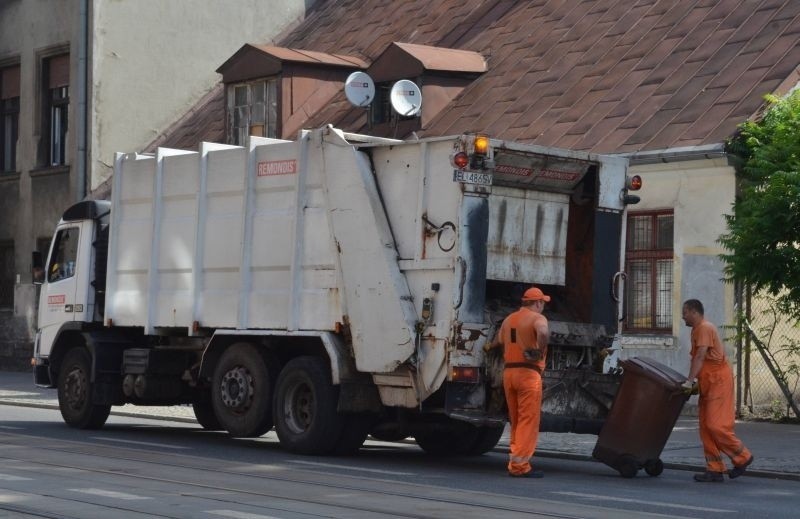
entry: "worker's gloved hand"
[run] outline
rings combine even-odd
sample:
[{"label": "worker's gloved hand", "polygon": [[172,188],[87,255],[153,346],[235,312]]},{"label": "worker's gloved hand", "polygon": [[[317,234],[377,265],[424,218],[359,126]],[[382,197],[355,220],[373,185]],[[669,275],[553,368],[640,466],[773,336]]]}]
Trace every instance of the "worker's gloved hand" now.
[{"label": "worker's gloved hand", "polygon": [[488,353],[492,348],[491,349],[492,344],[491,341],[487,341],[483,346],[482,348],[485,353]]},{"label": "worker's gloved hand", "polygon": [[681,386],[681,391],[682,389],[683,394],[688,395],[698,394],[697,386],[691,381],[687,379]]}]

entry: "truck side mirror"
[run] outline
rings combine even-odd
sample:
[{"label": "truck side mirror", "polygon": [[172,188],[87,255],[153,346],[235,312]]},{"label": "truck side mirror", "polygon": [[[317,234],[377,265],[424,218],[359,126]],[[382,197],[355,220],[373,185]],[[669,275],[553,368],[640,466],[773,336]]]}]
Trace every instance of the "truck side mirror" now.
[{"label": "truck side mirror", "polygon": [[37,251],[33,251],[32,254],[32,272],[31,270],[33,284],[37,285],[41,285],[44,280],[44,269],[43,260],[41,252]]}]

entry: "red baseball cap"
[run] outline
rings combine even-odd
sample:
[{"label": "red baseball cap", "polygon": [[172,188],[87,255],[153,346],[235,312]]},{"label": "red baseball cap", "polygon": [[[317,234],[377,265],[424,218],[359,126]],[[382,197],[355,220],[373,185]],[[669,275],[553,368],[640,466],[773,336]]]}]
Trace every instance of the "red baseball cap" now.
[{"label": "red baseball cap", "polygon": [[536,287],[532,287],[527,289],[523,295],[522,301],[536,301],[541,300],[547,302],[551,300],[550,296],[544,294],[541,289]]}]

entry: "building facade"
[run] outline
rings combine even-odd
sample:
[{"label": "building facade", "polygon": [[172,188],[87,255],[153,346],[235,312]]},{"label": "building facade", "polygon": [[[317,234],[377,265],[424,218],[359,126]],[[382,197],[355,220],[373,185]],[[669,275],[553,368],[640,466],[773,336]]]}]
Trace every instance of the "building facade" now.
[{"label": "building facade", "polygon": [[31,281],[31,251],[45,252],[53,228],[68,205],[98,192],[111,173],[115,151],[144,148],[209,91],[218,82],[214,68],[248,40],[268,41],[302,19],[314,0],[245,0],[233,3],[222,0],[123,0],[8,0],[0,3],[0,367],[25,368],[30,357],[36,314],[36,288]]}]

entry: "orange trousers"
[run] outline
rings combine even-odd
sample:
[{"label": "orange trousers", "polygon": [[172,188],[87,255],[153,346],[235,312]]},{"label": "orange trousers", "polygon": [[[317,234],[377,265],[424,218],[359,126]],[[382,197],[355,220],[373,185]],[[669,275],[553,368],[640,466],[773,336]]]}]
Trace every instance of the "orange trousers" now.
[{"label": "orange trousers", "polygon": [[523,368],[508,368],[504,370],[503,381],[511,428],[510,437],[510,450],[508,468],[509,473],[516,475],[525,474],[532,470],[530,461],[534,454],[538,438],[541,412],[542,386],[541,375],[535,370]]},{"label": "orange trousers", "polygon": [[700,437],[702,442],[708,471],[719,472],[725,472],[726,468],[721,454],[728,456],[736,467],[743,464],[750,458],[751,453],[735,435],[734,430],[735,415],[734,408],[733,375],[728,363],[723,363],[708,370],[705,365],[698,378],[700,396],[699,401],[699,415]]}]

